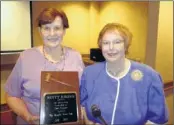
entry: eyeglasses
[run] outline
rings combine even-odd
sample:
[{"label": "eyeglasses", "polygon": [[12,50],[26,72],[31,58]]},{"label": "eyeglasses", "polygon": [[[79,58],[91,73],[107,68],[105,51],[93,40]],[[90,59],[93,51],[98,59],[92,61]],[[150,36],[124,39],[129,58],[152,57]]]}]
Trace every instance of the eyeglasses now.
[{"label": "eyeglasses", "polygon": [[118,40],[120,39],[112,41],[107,41],[105,40],[100,42],[104,45],[108,45],[112,42],[114,44],[119,44],[124,43],[124,40]]},{"label": "eyeglasses", "polygon": [[54,32],[62,31],[63,29],[63,27],[57,27],[59,26],[55,27],[51,28],[53,27],[42,26],[44,27],[40,27],[42,28],[40,29],[46,33],[50,33],[53,29],[53,33]]}]

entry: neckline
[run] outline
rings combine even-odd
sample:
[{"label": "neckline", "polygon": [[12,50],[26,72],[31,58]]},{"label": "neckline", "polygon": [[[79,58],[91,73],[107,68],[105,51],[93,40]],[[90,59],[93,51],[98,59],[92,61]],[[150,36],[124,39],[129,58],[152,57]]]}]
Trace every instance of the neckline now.
[{"label": "neckline", "polygon": [[128,58],[129,67],[128,67],[126,72],[122,75],[118,77],[115,77],[108,72],[107,67],[107,62],[105,62],[105,70],[108,76],[114,79],[118,80],[124,78],[126,75],[127,77],[127,75],[130,71],[132,64],[132,63]]},{"label": "neckline", "polygon": [[67,50],[65,46],[63,46],[63,52],[64,50],[63,54],[64,52],[64,58],[63,56],[64,59],[62,59],[59,61],[55,63],[54,63],[45,57],[43,51],[43,46],[40,46],[36,47],[36,50],[41,54],[44,59],[45,60],[53,64],[58,64],[62,62],[66,57],[67,55]]}]

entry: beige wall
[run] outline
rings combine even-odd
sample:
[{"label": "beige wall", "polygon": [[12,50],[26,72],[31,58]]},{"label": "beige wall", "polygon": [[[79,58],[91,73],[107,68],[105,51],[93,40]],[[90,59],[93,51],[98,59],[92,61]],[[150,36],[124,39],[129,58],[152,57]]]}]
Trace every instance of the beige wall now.
[{"label": "beige wall", "polygon": [[[36,22],[36,19],[38,15],[41,11],[42,9],[47,7],[60,8],[60,9],[64,10],[68,17],[69,21],[70,28],[68,29],[67,29],[63,44],[76,49],[82,53],[88,53],[89,43],[89,2],[33,2],[32,6],[33,14],[32,12],[33,18],[33,22],[37,23]],[[37,29],[34,25],[33,30],[33,35],[34,45],[37,46],[43,43],[38,32],[38,27]]]},{"label": "beige wall", "polygon": [[[43,8],[48,7],[54,7],[63,9],[66,13],[69,19],[70,27],[70,29],[68,29],[64,39],[64,45],[74,48],[79,51],[83,54],[89,54],[90,47],[91,48],[97,47],[97,42],[98,34],[101,29],[106,23],[113,22],[117,22],[125,24],[131,30],[134,35],[133,40],[128,57],[135,58],[140,58],[143,62],[144,60],[145,54],[146,38],[147,30],[148,6],[148,2],[33,2],[33,21],[35,21],[39,13]],[[42,43],[40,37],[38,33],[37,28],[34,27],[33,35],[34,39],[34,45],[36,46],[41,44]]]},{"label": "beige wall", "polygon": [[[155,68],[161,75],[163,79],[163,81],[169,81],[173,80],[173,2],[171,1],[172,2],[161,1],[160,3],[159,14],[158,29],[156,53]],[[173,124],[173,117],[174,119],[173,110],[173,94],[172,94],[168,96],[167,96],[166,100],[169,112],[169,120],[168,124]]]},{"label": "beige wall", "polygon": [[[76,49],[83,54],[89,54],[89,49],[92,47],[97,47],[97,39],[99,31],[106,23],[111,22],[117,22],[124,23],[132,31],[134,36],[132,45],[130,49],[130,54],[127,56],[134,58],[141,58],[144,62],[147,32],[147,28],[149,25],[147,21],[148,17],[148,2],[33,2],[33,11],[32,18],[35,25],[35,21],[39,13],[43,8],[47,7],[51,7],[62,8],[66,12],[69,19],[70,27],[67,31],[67,33],[64,39],[64,45],[66,45]],[[164,81],[172,80],[173,72],[172,73],[173,65],[173,54],[172,56],[173,48],[173,42],[172,44],[173,39],[172,34],[173,36],[173,11],[172,2],[160,2],[160,9],[158,31],[157,49],[156,56],[156,62],[155,66],[156,70],[160,72]],[[5,103],[3,87],[5,82],[11,71],[12,70],[1,71],[1,104]],[[169,117],[170,117],[169,121],[170,125],[173,121],[173,95],[169,95],[166,99],[170,114]],[[34,45],[37,46],[42,44],[41,39],[38,32],[36,27],[33,25],[33,29]]]},{"label": "beige wall", "polygon": [[[88,49],[92,48],[96,48],[98,47],[97,42],[99,31],[100,17],[99,19],[100,15],[100,9],[99,2],[90,2],[89,12],[90,14],[90,18],[89,16],[90,20],[90,36],[89,45]],[[89,54],[88,52],[87,54]]]},{"label": "beige wall", "polygon": [[168,2],[162,1],[160,2],[159,17],[158,30],[157,43],[156,60],[156,65],[155,69],[161,74],[164,81],[169,81],[173,80],[173,3],[172,1]]},{"label": "beige wall", "polygon": [[111,22],[115,22],[122,23],[128,27],[133,34],[133,37],[132,44],[130,47],[128,57],[135,58],[139,58],[143,61],[144,61],[145,55],[146,40],[147,34],[147,30],[148,6],[148,2],[102,2],[100,5],[100,29],[107,23]]}]

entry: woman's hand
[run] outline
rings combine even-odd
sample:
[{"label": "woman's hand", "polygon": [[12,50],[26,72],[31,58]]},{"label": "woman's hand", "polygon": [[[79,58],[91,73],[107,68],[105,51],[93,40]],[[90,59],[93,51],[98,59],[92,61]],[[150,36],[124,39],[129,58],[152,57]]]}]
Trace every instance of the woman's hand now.
[{"label": "woman's hand", "polygon": [[102,124],[96,123],[95,123],[89,120],[86,114],[86,112],[85,107],[81,107],[81,113],[82,111],[81,115],[82,113],[82,118],[85,125],[100,125]]},{"label": "woman's hand", "polygon": [[12,96],[7,93],[5,93],[6,100],[8,105],[12,110],[14,113],[15,113],[27,122],[31,124],[36,124],[38,123],[39,125],[39,117],[37,116],[33,116],[28,110],[25,103],[21,98],[15,97]]},{"label": "woman's hand", "polygon": [[25,121],[26,120],[29,124],[35,125],[39,125],[39,116],[34,116],[30,114],[27,115],[23,117]]}]

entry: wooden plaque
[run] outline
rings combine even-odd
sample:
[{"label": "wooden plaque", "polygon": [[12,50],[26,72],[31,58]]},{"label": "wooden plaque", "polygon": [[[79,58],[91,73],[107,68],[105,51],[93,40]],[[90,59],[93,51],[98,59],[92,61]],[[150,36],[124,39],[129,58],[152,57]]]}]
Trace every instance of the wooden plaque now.
[{"label": "wooden plaque", "polygon": [[42,72],[41,73],[41,99],[40,124],[69,124],[73,125],[72,124],[76,125],[77,124],[81,124],[81,113],[80,108],[79,89],[79,85],[78,72],[71,72],[65,71],[60,72],[54,71],[44,71]]}]

